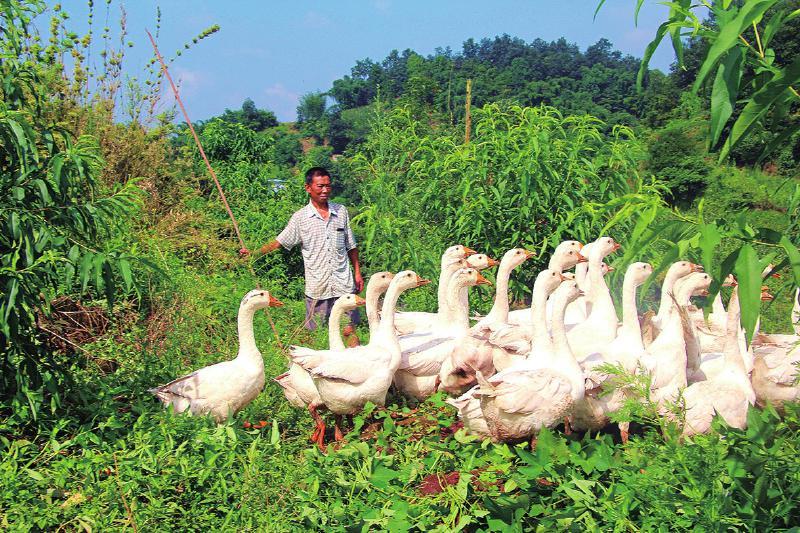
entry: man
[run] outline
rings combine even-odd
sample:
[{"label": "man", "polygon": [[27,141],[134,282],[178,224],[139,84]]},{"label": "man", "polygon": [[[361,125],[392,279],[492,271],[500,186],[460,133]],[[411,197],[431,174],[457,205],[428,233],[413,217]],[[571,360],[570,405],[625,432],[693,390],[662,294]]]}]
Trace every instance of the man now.
[{"label": "man", "polygon": [[[309,204],[294,213],[285,228],[274,240],[263,246],[256,253],[257,257],[282,247],[289,250],[300,243],[305,269],[306,326],[310,331],[317,327],[316,315],[329,316],[335,300],[342,295],[362,292],[363,283],[356,244],[350,225],[347,209],[342,205],[330,202],[331,180],[329,172],[323,167],[313,167],[305,173],[305,189],[310,198]],[[351,323],[358,324],[360,320],[358,309],[350,312]],[[241,254],[246,255],[249,251],[244,249]]]}]

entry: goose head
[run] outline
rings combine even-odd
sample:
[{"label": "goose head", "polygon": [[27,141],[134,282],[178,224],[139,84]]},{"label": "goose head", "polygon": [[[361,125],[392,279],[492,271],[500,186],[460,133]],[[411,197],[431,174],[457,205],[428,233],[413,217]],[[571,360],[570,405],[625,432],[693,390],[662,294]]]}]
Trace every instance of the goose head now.
[{"label": "goose head", "polygon": [[576,281],[572,280],[566,280],[558,286],[553,294],[554,302],[557,307],[559,303],[565,305],[575,300],[579,297],[584,295],[584,293],[578,286]]},{"label": "goose head", "polygon": [[454,283],[461,287],[465,286],[486,285],[491,285],[490,281],[479,273],[477,269],[467,267],[469,268],[462,268],[456,271],[453,275],[451,283]]},{"label": "goose head", "polygon": [[367,292],[376,291],[381,294],[387,290],[394,276],[391,272],[384,271],[375,273],[370,277],[367,286]]},{"label": "goose head", "polygon": [[256,289],[248,292],[242,299],[240,305],[240,309],[255,310],[268,307],[278,307],[284,304],[272,296],[268,291],[260,289]]},{"label": "goose head", "polygon": [[496,260],[491,258],[485,254],[472,254],[467,257],[464,264],[463,263],[462,268],[467,267],[473,268],[479,270],[481,270],[492,267],[496,266],[500,263]]},{"label": "goose head", "polygon": [[679,281],[674,292],[676,294],[678,302],[683,306],[691,296],[707,296],[709,287],[713,279],[708,274],[701,272],[693,272]]},{"label": "goose head", "polygon": [[446,249],[442,257],[453,260],[459,259],[463,259],[469,256],[478,253],[472,249],[462,245],[455,245]]},{"label": "goose head", "polygon": [[[595,257],[599,256],[600,261],[603,258],[619,249],[620,245],[611,237],[601,237],[593,242],[589,254],[594,254]],[[588,255],[589,259],[591,259],[593,255]]]},{"label": "goose head", "polygon": [[688,261],[679,261],[672,264],[667,272],[667,277],[671,277],[674,279],[679,279],[693,273],[699,273],[704,271],[702,266]]},{"label": "goose head", "polygon": [[344,311],[349,311],[366,304],[366,300],[355,294],[348,294],[339,298],[336,303],[341,302],[341,305]]},{"label": "goose head", "polygon": [[577,241],[564,241],[557,246],[550,260],[549,268],[565,270],[573,267],[579,263],[586,262],[588,258],[580,251],[584,247]]},{"label": "goose head", "polygon": [[565,281],[570,280],[575,280],[575,273],[571,272],[562,272],[562,277],[563,277]]},{"label": "goose head", "polygon": [[537,288],[541,287],[545,294],[549,295],[559,287],[559,286],[565,279],[563,275],[555,270],[545,269],[537,275],[534,285],[534,292]]},{"label": "goose head", "polygon": [[501,263],[503,264],[507,264],[513,269],[520,265],[528,259],[534,257],[536,253],[520,248],[515,248],[507,251],[503,256]]},{"label": "goose head", "polygon": [[422,278],[413,271],[411,270],[406,270],[397,273],[392,280],[389,287],[397,287],[401,292],[409,289],[426,285],[430,283],[430,280]]},{"label": "goose head", "polygon": [[649,263],[643,262],[635,262],[629,266],[626,272],[626,280],[629,276],[635,287],[642,285],[649,277],[653,273],[653,268]]},{"label": "goose head", "polygon": [[775,298],[774,297],[769,291],[769,287],[763,286],[761,288],[761,293],[760,297],[761,301],[771,301]]}]

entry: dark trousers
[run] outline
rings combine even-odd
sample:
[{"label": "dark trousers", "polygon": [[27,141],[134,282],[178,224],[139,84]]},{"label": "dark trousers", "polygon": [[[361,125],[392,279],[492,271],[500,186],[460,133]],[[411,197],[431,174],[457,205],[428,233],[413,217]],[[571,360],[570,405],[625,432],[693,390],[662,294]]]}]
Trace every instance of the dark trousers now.
[{"label": "dark trousers", "polygon": [[[327,322],[334,304],[338,297],[319,300],[305,296],[306,315],[304,325],[308,330],[312,331],[317,328],[317,321],[320,317]],[[360,313],[358,309],[354,309],[344,314],[349,317],[352,324],[356,325],[360,323]]]}]

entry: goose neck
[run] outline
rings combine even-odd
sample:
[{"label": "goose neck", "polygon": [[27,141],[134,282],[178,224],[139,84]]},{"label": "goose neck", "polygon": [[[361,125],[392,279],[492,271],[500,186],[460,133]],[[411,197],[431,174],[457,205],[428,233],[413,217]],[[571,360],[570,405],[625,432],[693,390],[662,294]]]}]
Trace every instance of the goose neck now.
[{"label": "goose neck", "polygon": [[443,259],[437,290],[437,313],[442,317],[447,314],[448,308],[447,300],[449,283],[454,272],[460,268],[459,261],[448,261]]},{"label": "goose neck", "polygon": [[328,320],[328,328],[329,348],[332,350],[344,350],[345,348],[342,338],[341,339],[340,326],[341,318],[343,314],[343,309],[341,305],[334,304]]},{"label": "goose neck", "polygon": [[575,392],[573,396],[580,399],[585,394],[584,374],[573,353],[568,341],[565,323],[565,314],[568,303],[567,298],[559,298],[555,303],[551,326],[552,334],[553,352],[556,359],[561,368],[567,371],[572,383]]},{"label": "goose neck", "polygon": [[441,324],[446,324],[455,323],[460,327],[469,328],[469,313],[468,300],[466,306],[462,297],[468,290],[468,286],[455,279],[451,279],[448,289],[447,300],[447,313],[443,318]]},{"label": "goose neck", "polygon": [[380,318],[378,310],[379,306],[379,299],[382,292],[375,285],[371,286],[368,286],[365,301],[366,299],[366,311],[369,329],[371,333],[376,330],[380,322]]},{"label": "goose neck", "polygon": [[531,305],[532,329],[532,345],[536,347],[538,352],[540,346],[546,351],[552,351],[553,345],[547,326],[547,310],[546,310],[548,295],[545,289],[540,284],[534,286],[534,292]]},{"label": "goose neck", "polygon": [[723,345],[723,353],[726,365],[746,373],[744,362],[741,356],[739,341],[740,319],[740,304],[738,296],[738,287],[734,287],[732,295],[728,307],[725,338]]},{"label": "goose neck", "polygon": [[661,295],[657,317],[660,320],[665,320],[671,311],[673,303],[671,298],[675,283],[679,277],[679,274],[673,271],[668,271],[662,284]]},{"label": "goose neck", "polygon": [[496,280],[496,291],[493,305],[487,317],[493,322],[499,322],[504,323],[508,321],[509,307],[508,287],[509,287],[510,274],[514,267],[509,261],[503,261],[498,269]]},{"label": "goose neck", "polygon": [[400,295],[402,291],[401,287],[397,284],[392,283],[389,287],[385,295],[381,311],[382,319],[381,319],[378,331],[384,334],[390,335],[394,335],[395,327],[394,313]]},{"label": "goose neck", "polygon": [[256,345],[253,328],[253,320],[256,309],[248,307],[240,307],[237,319],[237,323],[239,347],[237,358],[256,359],[263,364],[260,353]]},{"label": "goose neck", "polygon": [[623,304],[623,330],[633,336],[641,339],[641,329],[638,317],[638,311],[636,301],[636,289],[637,285],[635,281],[627,276],[623,283],[623,292],[622,296]]}]

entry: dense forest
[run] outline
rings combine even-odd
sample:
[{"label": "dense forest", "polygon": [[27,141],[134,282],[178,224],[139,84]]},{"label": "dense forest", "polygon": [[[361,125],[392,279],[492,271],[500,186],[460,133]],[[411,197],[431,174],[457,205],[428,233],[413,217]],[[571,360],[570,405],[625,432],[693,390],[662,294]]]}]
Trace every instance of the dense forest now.
[{"label": "dense forest", "polygon": [[[528,42],[509,35],[466,40],[459,52],[444,47],[425,57],[409,49],[359,61],[327,90],[302,95],[295,122],[282,122],[252,99],[193,126],[239,224],[235,230],[188,128],[167,96],[169,86],[155,57],[146,66],[128,64],[126,24],[113,2],[89,4],[88,33],[75,34],[61,5],[13,0],[1,2],[0,129],[0,528],[12,530],[190,529],[504,531],[530,529],[785,529],[800,521],[799,408],[751,408],[743,431],[715,419],[712,432],[685,440],[655,409],[628,405],[615,416],[632,424],[631,440],[622,444],[618,431],[583,432],[541,431],[536,446],[491,443],[466,434],[442,392],[421,403],[391,392],[385,409],[370,404],[354,418],[345,444],[323,453],[307,441],[312,417],[288,404],[273,378],[286,370],[289,345],[328,347],[328,332],[303,330],[303,262],[297,251],[241,258],[237,231],[251,250],[277,236],[293,212],[308,202],[302,174],[313,165],[330,169],[335,200],[348,206],[365,273],[409,269],[436,280],[443,249],[460,243],[497,258],[516,246],[538,253],[512,275],[509,290],[512,308],[530,305],[532,283],[560,241],[609,235],[622,245],[607,279],[617,293],[629,263],[648,260],[655,271],[637,299],[643,313],[658,308],[659,287],[670,264],[682,258],[702,265],[714,281],[698,304],[709,309],[729,273],[740,279],[741,321],[750,341],[758,321],[762,332],[791,333],[792,296],[800,278],[800,82],[798,1],[715,2],[709,18],[701,22],[676,9],[653,38],[678,47],[680,60],[666,73],[648,68],[648,59],[623,55],[605,38],[583,50],[566,40]],[[236,354],[239,299],[254,287],[264,287],[287,305],[254,316],[255,341],[264,359],[267,384],[253,403],[223,423],[164,411],[147,389]],[[214,43],[214,25],[166,57],[169,68]],[[404,294],[401,305],[408,310],[436,309],[436,284]],[[484,314],[492,307],[494,290],[472,289],[471,309]],[[760,278],[768,263],[779,277]],[[762,284],[775,296],[762,305]],[[365,343],[370,331],[362,324],[356,333]]]}]

